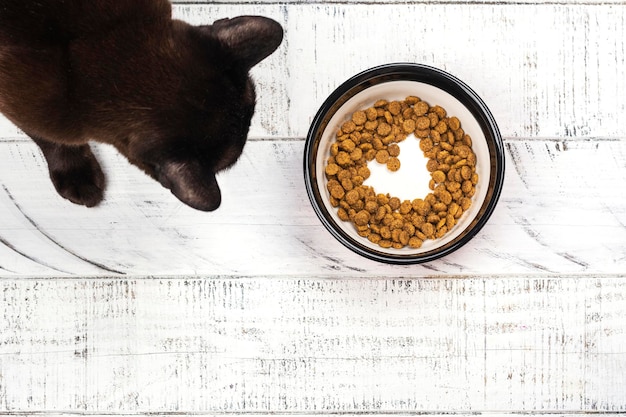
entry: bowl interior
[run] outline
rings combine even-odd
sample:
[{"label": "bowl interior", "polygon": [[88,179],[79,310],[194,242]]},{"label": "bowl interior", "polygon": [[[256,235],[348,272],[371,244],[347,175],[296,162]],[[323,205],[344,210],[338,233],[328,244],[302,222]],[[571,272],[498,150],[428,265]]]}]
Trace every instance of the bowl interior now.
[{"label": "bowl interior", "polygon": [[[328,123],[320,125],[321,132],[314,161],[315,185],[319,192],[318,197],[327,221],[339,234],[364,251],[384,257],[388,255],[394,257],[415,257],[432,252],[456,242],[476,224],[476,219],[488,194],[492,166],[489,146],[481,125],[468,108],[450,93],[433,85],[417,81],[398,80],[382,82],[372,85],[356,93],[336,109],[332,115],[327,114]],[[433,240],[426,240],[420,248],[385,249],[358,235],[354,225],[350,222],[341,221],[337,215],[337,209],[331,206],[326,185],[327,181],[324,172],[331,146],[335,141],[335,135],[340,126],[356,111],[369,107],[378,99],[395,100],[402,100],[411,95],[416,96],[425,101],[431,106],[440,105],[447,111],[448,116],[458,116],[464,131],[472,137],[472,148],[477,158],[476,171],[479,177],[471,207],[465,212],[456,225],[441,238]],[[365,185],[372,185],[377,193],[389,193],[394,197],[394,190],[401,194],[401,199],[424,198],[429,191],[428,186],[430,176],[425,166],[427,161],[419,149],[412,144],[404,144],[410,141],[418,142],[414,135],[410,135],[405,141],[400,144],[402,166],[398,172],[387,175],[376,175],[386,168],[376,167],[377,163],[373,160],[369,165],[373,177]],[[398,175],[404,168],[416,172],[416,178],[409,179],[404,175]]]}]

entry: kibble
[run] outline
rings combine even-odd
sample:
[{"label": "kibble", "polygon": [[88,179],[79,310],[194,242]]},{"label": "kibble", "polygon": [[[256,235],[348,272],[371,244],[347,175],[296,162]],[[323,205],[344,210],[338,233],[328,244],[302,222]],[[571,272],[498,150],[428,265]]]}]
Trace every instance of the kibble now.
[{"label": "kibble", "polygon": [[[472,138],[462,129],[460,120],[454,116],[449,117],[445,109],[439,105],[432,106],[415,96],[410,96],[401,101],[378,100],[370,107],[354,112],[341,126],[332,145],[325,171],[331,204],[336,207],[339,219],[353,223],[359,235],[384,248],[420,248],[425,240],[441,238],[453,228],[462,214],[469,209],[479,179],[476,169],[476,156],[471,148]],[[406,139],[412,133],[417,139],[421,150],[428,159],[426,167],[431,176],[429,186],[432,191],[426,197],[403,201],[387,193],[381,193],[362,183],[372,174],[366,164],[371,161],[386,165],[391,172],[401,169],[398,143]]]}]

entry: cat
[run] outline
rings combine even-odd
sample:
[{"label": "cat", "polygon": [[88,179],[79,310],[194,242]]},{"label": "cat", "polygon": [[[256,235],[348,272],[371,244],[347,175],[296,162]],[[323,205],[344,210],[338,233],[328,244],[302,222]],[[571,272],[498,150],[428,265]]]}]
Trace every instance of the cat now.
[{"label": "cat", "polygon": [[220,207],[221,193],[214,174],[233,165],[241,154],[247,138],[256,99],[254,85],[248,71],[276,50],[282,42],[283,29],[275,20],[258,16],[243,16],[218,20],[209,25],[193,26],[171,17],[171,4],[167,0],[2,0],[0,7],[0,111],[38,145],[47,161],[50,177],[58,193],[74,203],[90,207],[98,205],[104,197],[105,176],[89,145],[90,140],[111,144],[132,163],[170,190],[183,203],[198,210],[211,211]]}]

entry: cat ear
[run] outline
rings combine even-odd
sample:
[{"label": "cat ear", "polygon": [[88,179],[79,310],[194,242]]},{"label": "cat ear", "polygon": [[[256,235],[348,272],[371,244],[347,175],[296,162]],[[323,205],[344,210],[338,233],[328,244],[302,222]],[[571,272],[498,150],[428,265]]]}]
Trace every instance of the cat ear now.
[{"label": "cat ear", "polygon": [[158,181],[165,187],[169,189],[181,201],[191,207],[203,211],[212,211],[217,209],[221,203],[221,193],[215,177],[214,173],[202,168],[201,164],[196,162],[185,163],[175,162],[167,162],[159,167],[157,174]]},{"label": "cat ear", "polygon": [[235,59],[240,66],[247,71],[264,59],[277,49],[283,38],[283,30],[280,24],[273,20],[265,17],[257,16],[241,16],[230,19],[224,19],[216,21],[211,27],[213,33],[221,43],[229,48]]}]

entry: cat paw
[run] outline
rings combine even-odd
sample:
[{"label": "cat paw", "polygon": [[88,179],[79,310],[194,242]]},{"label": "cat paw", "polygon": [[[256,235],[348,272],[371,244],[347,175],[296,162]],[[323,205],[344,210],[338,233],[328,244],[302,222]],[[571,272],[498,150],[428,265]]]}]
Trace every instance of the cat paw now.
[{"label": "cat paw", "polygon": [[59,195],[76,204],[88,207],[93,207],[97,205],[103,200],[104,192],[103,187],[96,184],[96,182],[89,179],[81,178],[74,178],[70,175],[61,174],[57,174],[51,178]]},{"label": "cat paw", "polygon": [[97,161],[93,155],[79,159],[75,158],[70,164],[63,164],[63,167],[54,169],[50,171],[50,177],[59,195],[76,204],[91,207],[98,205],[103,199],[105,186],[105,177]]}]

